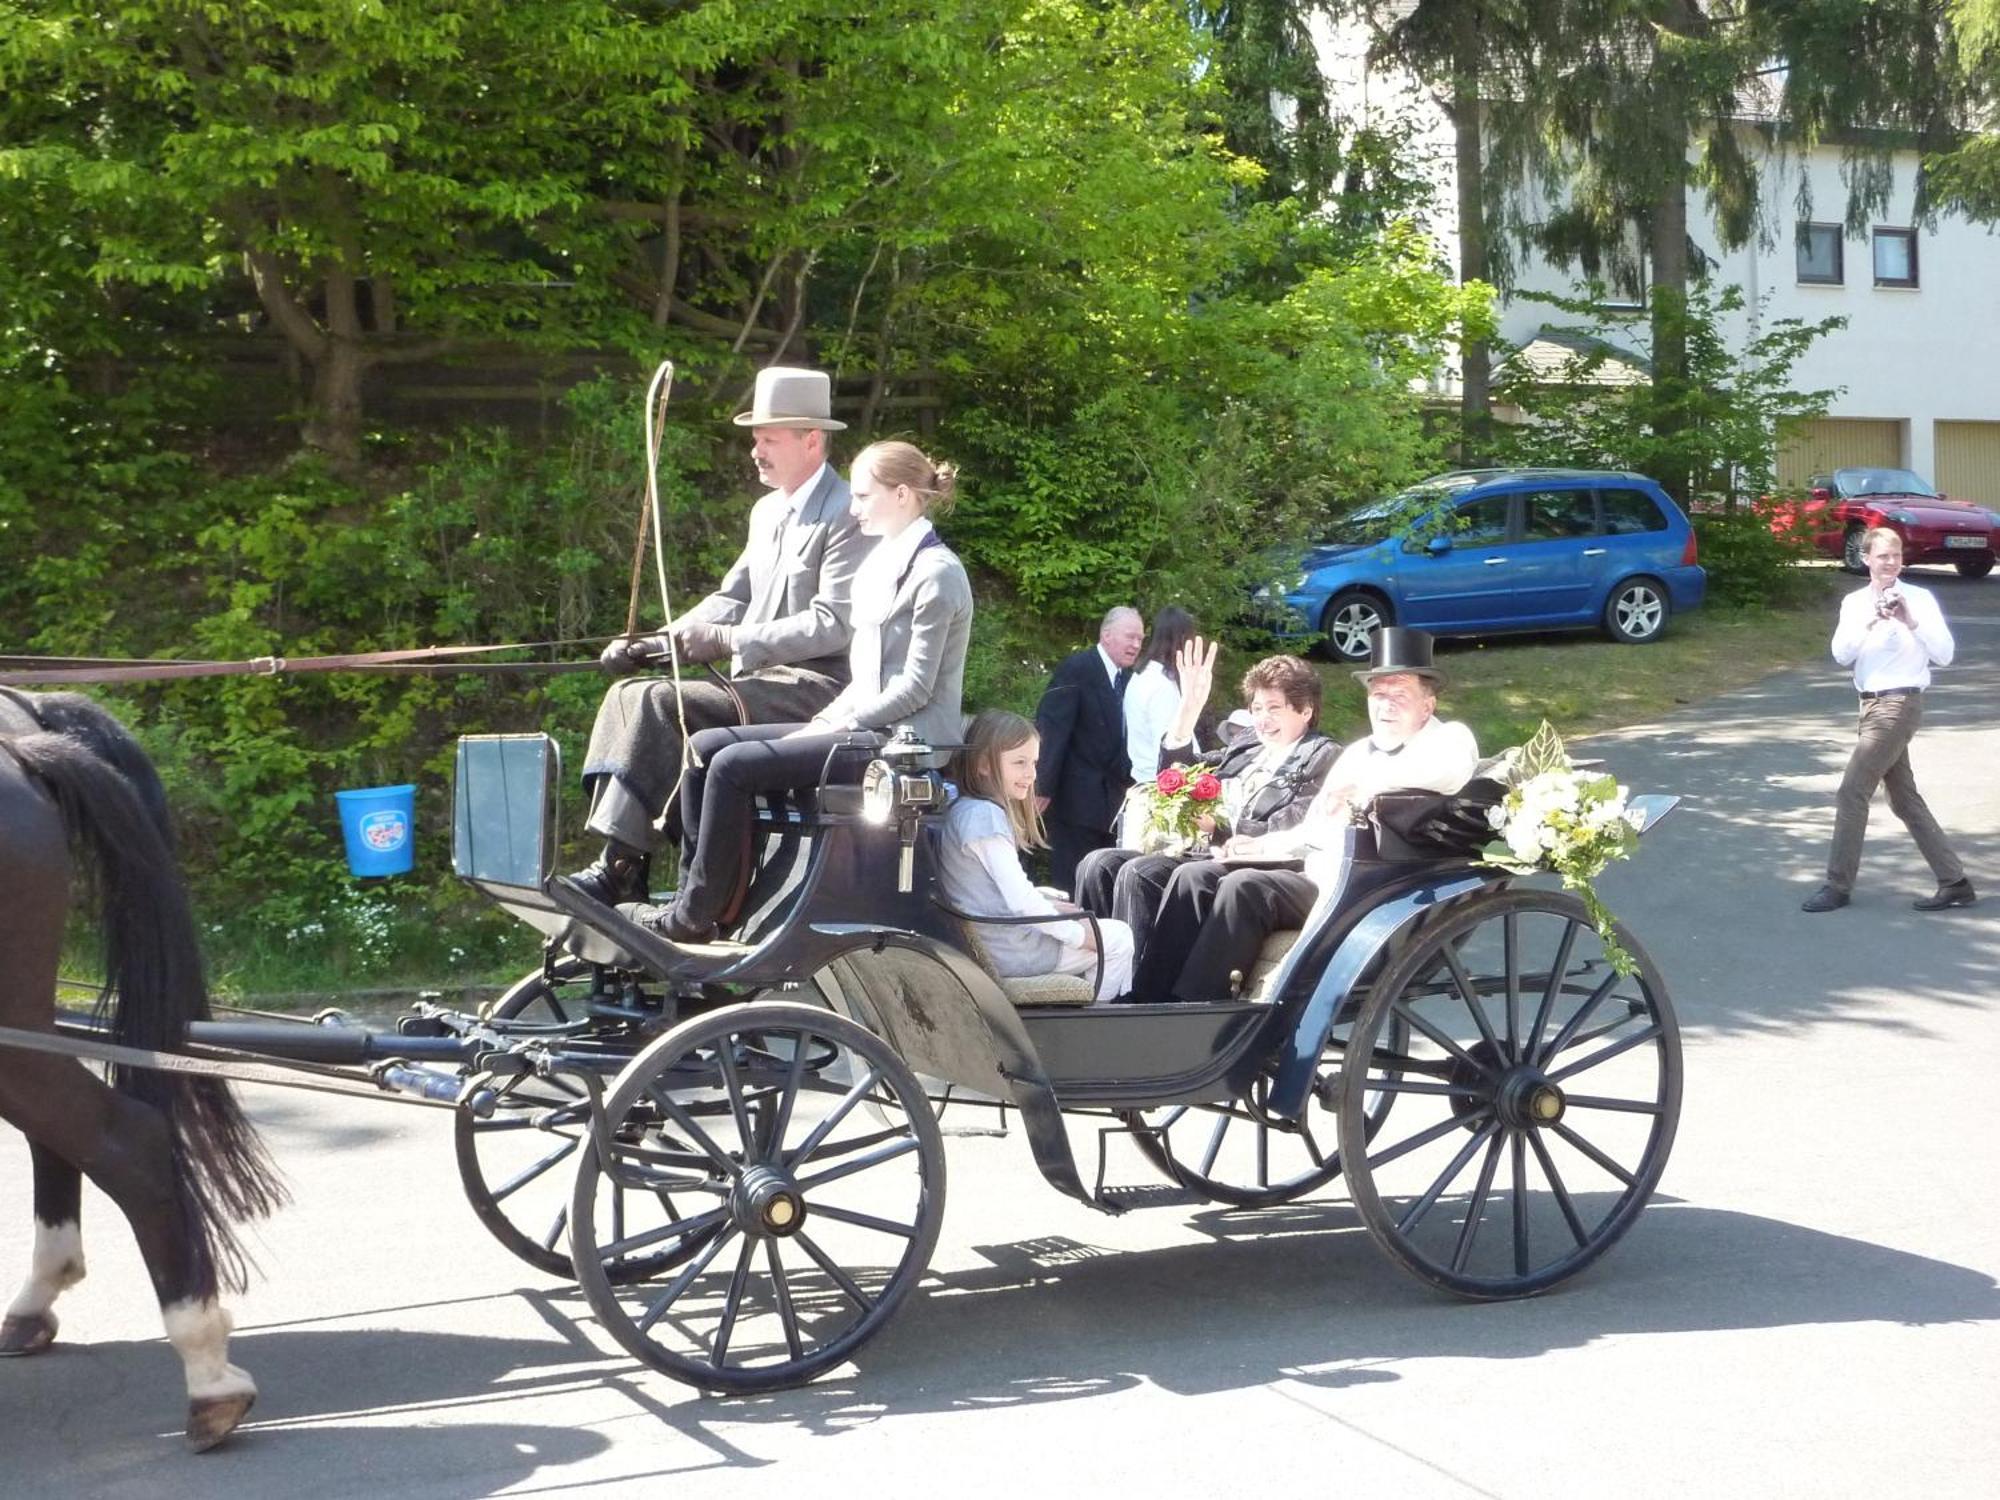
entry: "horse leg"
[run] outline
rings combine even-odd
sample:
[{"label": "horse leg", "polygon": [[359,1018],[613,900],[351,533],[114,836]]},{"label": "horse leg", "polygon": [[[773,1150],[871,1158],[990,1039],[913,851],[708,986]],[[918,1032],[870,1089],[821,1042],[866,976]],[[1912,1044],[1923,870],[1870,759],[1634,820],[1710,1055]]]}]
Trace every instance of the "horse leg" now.
[{"label": "horse leg", "polygon": [[248,1374],[227,1361],[227,1341],[232,1321],[217,1299],[213,1276],[197,1276],[192,1226],[183,1203],[168,1122],[159,1110],[114,1091],[73,1060],[20,1052],[0,1074],[0,1112],[40,1146],[83,1172],[118,1205],[132,1227],[161,1307],[167,1337],[183,1360],[189,1400],[187,1442],[197,1452],[216,1446],[235,1428],[254,1403],[257,1388]]},{"label": "horse leg", "polygon": [[59,1324],[52,1309],[57,1296],[84,1278],[85,1265],[80,1234],[81,1174],[73,1165],[40,1145],[31,1143],[34,1190],[35,1239],[28,1279],[0,1319],[0,1357],[33,1355],[50,1346]]}]

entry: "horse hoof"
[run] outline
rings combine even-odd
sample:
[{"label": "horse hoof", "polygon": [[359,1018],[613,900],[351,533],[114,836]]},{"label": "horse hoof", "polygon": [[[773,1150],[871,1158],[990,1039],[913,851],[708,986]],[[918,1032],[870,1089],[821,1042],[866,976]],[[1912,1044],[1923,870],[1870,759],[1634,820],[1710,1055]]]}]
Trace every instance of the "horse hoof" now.
[{"label": "horse hoof", "polygon": [[256,1399],[254,1391],[243,1394],[200,1399],[190,1402],[186,1435],[187,1444],[191,1452],[198,1453],[209,1451],[221,1443],[232,1433],[252,1407]]},{"label": "horse hoof", "polygon": [[57,1330],[56,1320],[50,1314],[32,1314],[23,1316],[9,1316],[0,1322],[0,1357],[24,1357],[42,1352],[53,1343]]}]

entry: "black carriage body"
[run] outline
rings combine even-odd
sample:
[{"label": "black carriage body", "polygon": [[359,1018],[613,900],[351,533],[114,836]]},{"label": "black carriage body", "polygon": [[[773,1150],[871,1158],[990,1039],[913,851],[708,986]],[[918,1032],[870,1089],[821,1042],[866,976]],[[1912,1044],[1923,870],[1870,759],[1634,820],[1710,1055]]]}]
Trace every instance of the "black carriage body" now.
[{"label": "black carriage body", "polygon": [[1266,997],[1257,1001],[1018,1008],[975,956],[979,944],[944,904],[938,887],[934,812],[878,823],[863,814],[860,787],[834,785],[770,800],[759,809],[760,853],[737,943],[676,947],[586,896],[552,872],[555,746],[543,736],[479,736],[460,742],[455,859],[460,876],[582,960],[691,989],[786,993],[813,980],[833,1006],[879,1035],[921,1076],[1017,1105],[1041,1171],[1058,1189],[1090,1203],[1059,1116],[1065,1108],[1133,1110],[1241,1099],[1258,1079],[1270,1079],[1267,1112],[1280,1120],[1303,1111],[1334,1026],[1370,975],[1452,903],[1505,881],[1492,870],[1379,847],[1372,830],[1356,829],[1342,892],[1317,907]]}]

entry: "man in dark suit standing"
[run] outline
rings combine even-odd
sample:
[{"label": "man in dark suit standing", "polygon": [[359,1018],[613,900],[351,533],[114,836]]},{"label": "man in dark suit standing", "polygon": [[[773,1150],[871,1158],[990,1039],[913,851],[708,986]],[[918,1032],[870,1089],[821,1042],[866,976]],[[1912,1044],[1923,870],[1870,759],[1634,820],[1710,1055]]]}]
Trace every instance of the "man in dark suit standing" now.
[{"label": "man in dark suit standing", "polygon": [[1124,733],[1123,696],[1144,643],[1144,623],[1136,608],[1120,606],[1105,614],[1096,646],[1070,655],[1056,669],[1034,715],[1041,741],[1036,784],[1037,804],[1047,823],[1053,884],[1068,891],[1073,886],[1077,864],[1089,851],[1111,845],[1117,816],[1131,778]]},{"label": "man in dark suit standing", "polygon": [[772,488],[752,508],[744,549],[715,591],[694,604],[657,636],[620,637],[604,649],[602,663],[615,676],[677,657],[681,666],[727,663],[728,677],[640,677],[615,684],[600,705],[582,771],[592,802],[587,828],[607,840],[600,860],[570,877],[588,894],[608,904],[645,900],[656,823],[675,801],[689,737],[705,729],[737,724],[807,721],[832,701],[847,681],[851,584],[872,543],[850,513],[850,486],[828,465],[828,436],[846,425],[831,417],[831,382],[818,371],[771,366],[756,377],[752,409],[733,419],[753,432],[752,457],[760,480]]}]

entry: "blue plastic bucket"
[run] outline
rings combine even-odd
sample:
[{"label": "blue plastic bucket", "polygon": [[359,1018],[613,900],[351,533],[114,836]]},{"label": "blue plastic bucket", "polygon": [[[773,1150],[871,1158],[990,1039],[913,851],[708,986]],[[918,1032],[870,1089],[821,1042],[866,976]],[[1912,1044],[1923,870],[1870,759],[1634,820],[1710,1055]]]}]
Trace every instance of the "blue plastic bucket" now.
[{"label": "blue plastic bucket", "polygon": [[388,876],[410,872],[413,866],[414,785],[336,791],[345,848],[351,872],[358,877]]}]

